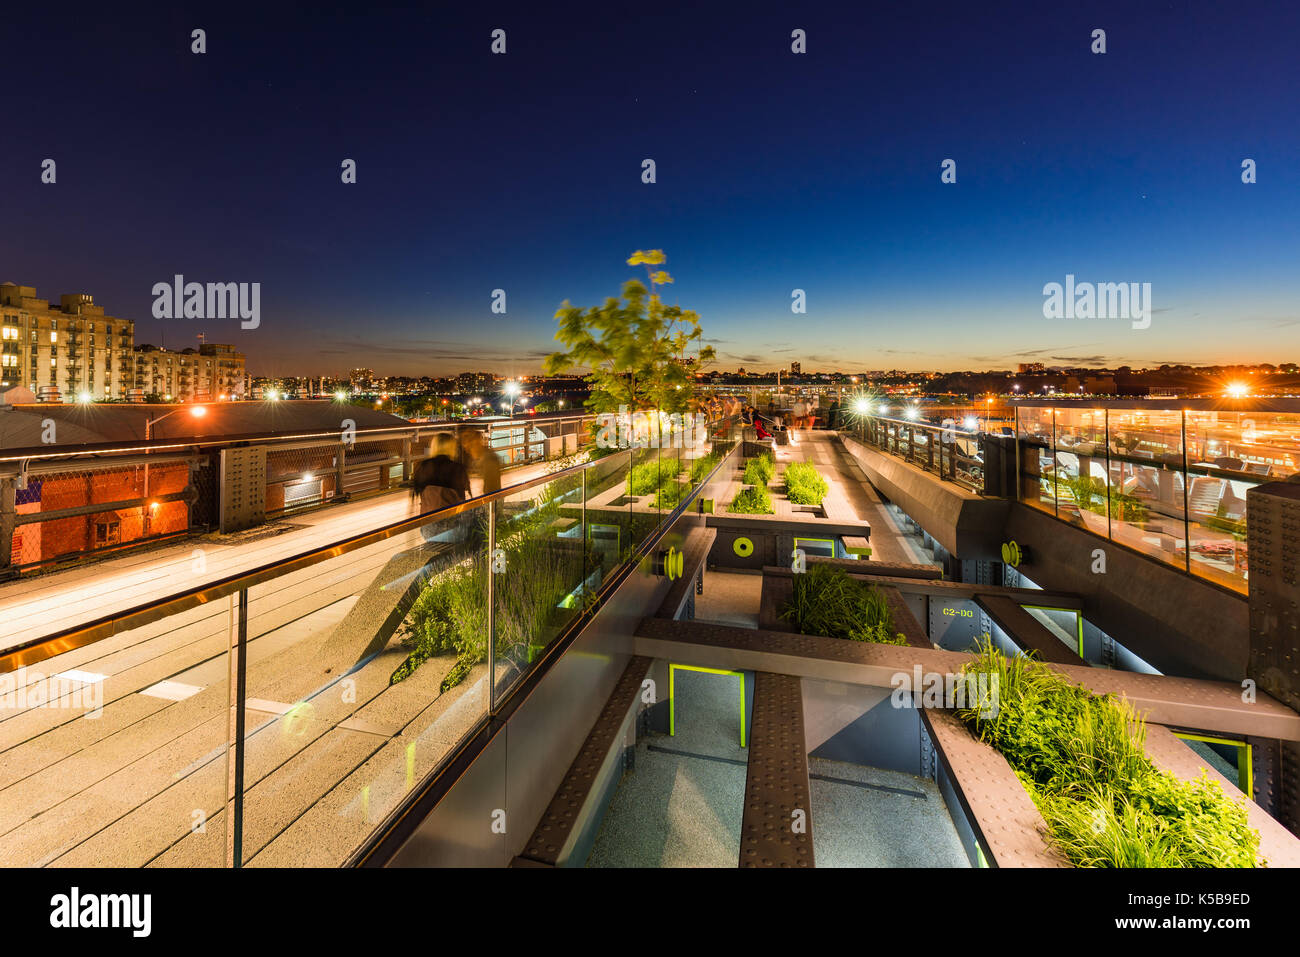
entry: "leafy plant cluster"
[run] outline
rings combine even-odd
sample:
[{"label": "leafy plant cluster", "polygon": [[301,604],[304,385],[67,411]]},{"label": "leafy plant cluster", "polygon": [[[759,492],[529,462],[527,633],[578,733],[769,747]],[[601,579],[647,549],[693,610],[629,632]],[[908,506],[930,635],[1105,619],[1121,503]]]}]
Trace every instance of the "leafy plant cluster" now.
[{"label": "leafy plant cluster", "polygon": [[638,496],[651,494],[673,481],[683,469],[682,464],[677,456],[665,456],[654,458],[633,466],[629,471],[627,482],[628,494]]},{"label": "leafy plant cluster", "polygon": [[[497,660],[513,660],[522,668],[550,640],[561,620],[572,613],[560,605],[581,582],[589,564],[584,543],[555,536],[549,526],[559,516],[559,497],[539,500],[528,512],[498,527],[497,545],[504,551],[507,571],[496,575],[494,586]],[[484,547],[434,574],[414,602],[404,622],[401,640],[410,652],[389,679],[393,685],[413,674],[429,657],[454,652],[457,660],[439,687],[442,693],[462,682],[475,665],[485,660],[487,650],[489,557]]]},{"label": "leafy plant cluster", "polygon": [[765,485],[753,485],[744,487],[735,497],[730,505],[729,512],[737,514],[773,514],[772,502],[770,493]]},{"label": "leafy plant cluster", "polygon": [[764,486],[771,481],[775,474],[775,461],[771,452],[764,452],[759,455],[748,459],[745,464],[742,480],[745,485]]},{"label": "leafy plant cluster", "polygon": [[582,308],[565,301],[555,315],[559,326],[555,337],[565,350],[548,356],[545,367],[550,376],[576,370],[588,370],[589,397],[586,404],[594,413],[618,412],[622,406],[632,411],[657,410],[668,413],[688,411],[693,405],[694,372],[715,359],[715,348],[704,343],[698,313],[662,302],[661,290],[675,281],[665,269],[666,255],[662,250],[637,250],[627,261],[627,266],[645,266],[648,281],[630,280],[623,285],[621,297],[608,297],[602,305]]},{"label": "leafy plant cluster", "polygon": [[1044,817],[1051,842],[1077,867],[1255,867],[1260,835],[1249,827],[1244,802],[1231,800],[1208,776],[1187,783],[1156,767],[1144,753],[1145,723],[1127,701],[1093,694],[1045,666],[1022,656],[1008,658],[990,642],[982,642],[974,660],[963,671],[989,675],[988,688],[996,689],[997,701],[971,703],[955,712],[977,735],[1004,755]]},{"label": "leafy plant cluster", "polygon": [[676,507],[690,490],[692,486],[685,482],[673,480],[665,483],[658,488],[655,495],[654,506],[662,510],[669,510]]},{"label": "leafy plant cluster", "polygon": [[820,505],[829,489],[828,482],[811,463],[797,462],[788,464],[784,473],[787,499],[795,504]]},{"label": "leafy plant cluster", "polygon": [[794,626],[799,632],[872,643],[899,645],[907,644],[905,636],[897,630],[884,593],[874,586],[851,577],[842,569],[827,564],[815,564],[804,573],[794,576],[792,597],[785,603],[780,617]]}]

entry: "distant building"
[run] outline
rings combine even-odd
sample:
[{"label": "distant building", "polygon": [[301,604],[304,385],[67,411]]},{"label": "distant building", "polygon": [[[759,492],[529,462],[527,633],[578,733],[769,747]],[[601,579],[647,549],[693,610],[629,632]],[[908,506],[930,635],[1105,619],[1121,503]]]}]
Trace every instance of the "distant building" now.
[{"label": "distant building", "polygon": [[790,364],[790,376],[797,376],[801,374],[801,363],[798,361],[792,361]]},{"label": "distant building", "polygon": [[246,391],[245,357],[230,345],[205,342],[198,351],[190,348],[175,352],[146,344],[135,348],[135,385],[147,396],[155,395],[172,401],[214,401],[224,396],[228,399],[244,398]]},{"label": "distant building", "polygon": [[459,374],[456,379],[456,386],[458,394],[471,394],[485,392],[495,389],[496,376],[488,372],[468,372]]},{"label": "distant building", "polygon": [[0,390],[21,385],[45,400],[60,397],[68,401],[86,393],[95,399],[124,399],[134,384],[135,368],[132,356],[134,322],[109,316],[86,294],[61,295],[59,306],[52,308],[47,300],[35,298],[36,288],[7,283],[0,284]]},{"label": "distant building", "polygon": [[1042,373],[1046,371],[1045,364],[1040,362],[1034,362],[1032,363],[1022,363],[1018,365],[1018,374],[1023,374]]}]

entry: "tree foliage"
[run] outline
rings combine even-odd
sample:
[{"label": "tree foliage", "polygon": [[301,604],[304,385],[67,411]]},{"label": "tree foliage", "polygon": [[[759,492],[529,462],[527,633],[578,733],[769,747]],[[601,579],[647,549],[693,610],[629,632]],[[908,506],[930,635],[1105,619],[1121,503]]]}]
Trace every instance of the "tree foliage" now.
[{"label": "tree foliage", "polygon": [[590,393],[587,406],[597,413],[617,412],[622,405],[630,411],[657,410],[668,413],[690,410],[694,370],[715,359],[713,347],[701,344],[702,331],[698,314],[677,305],[664,305],[659,289],[673,283],[673,277],[660,268],[667,260],[662,250],[636,251],[627,261],[628,265],[645,265],[648,284],[634,278],[624,283],[621,297],[609,297],[602,305],[582,308],[565,301],[555,315],[559,325],[556,338],[566,349],[547,356],[546,371],[550,376],[587,368]]}]

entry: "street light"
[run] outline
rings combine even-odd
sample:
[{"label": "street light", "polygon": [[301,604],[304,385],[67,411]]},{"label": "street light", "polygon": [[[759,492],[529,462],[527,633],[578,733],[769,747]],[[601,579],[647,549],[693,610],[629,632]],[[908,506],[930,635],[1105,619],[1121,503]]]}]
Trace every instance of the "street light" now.
[{"label": "street light", "polygon": [[[145,442],[152,441],[153,426],[157,423],[184,409],[175,409],[160,416],[146,418],[145,429]],[[144,512],[144,532],[145,536],[149,535],[152,513],[159,507],[159,503],[150,503],[150,508]],[[148,460],[144,464],[144,488],[143,497],[147,501],[149,497],[150,474]],[[189,408],[190,413],[195,419],[205,417],[207,410],[205,406],[196,405]]]},{"label": "street light", "polygon": [[519,395],[520,387],[518,383],[513,381],[508,381],[505,386],[504,391],[506,395],[510,398],[509,411],[511,419],[513,419],[513,410],[516,397]]}]

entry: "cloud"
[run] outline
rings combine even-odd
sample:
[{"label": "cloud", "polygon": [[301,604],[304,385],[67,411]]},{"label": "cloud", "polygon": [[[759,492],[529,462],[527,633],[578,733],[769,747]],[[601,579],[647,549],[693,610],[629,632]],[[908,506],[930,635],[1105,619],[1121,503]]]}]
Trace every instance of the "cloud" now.
[{"label": "cloud", "polygon": [[489,349],[458,341],[407,339],[409,340],[392,340],[382,343],[353,340],[328,339],[317,346],[316,351],[323,356],[355,356],[359,354],[380,359],[398,358],[410,360],[429,359],[493,362],[540,360],[550,354],[550,350],[534,349],[520,349],[508,341],[502,341],[500,349]]}]

